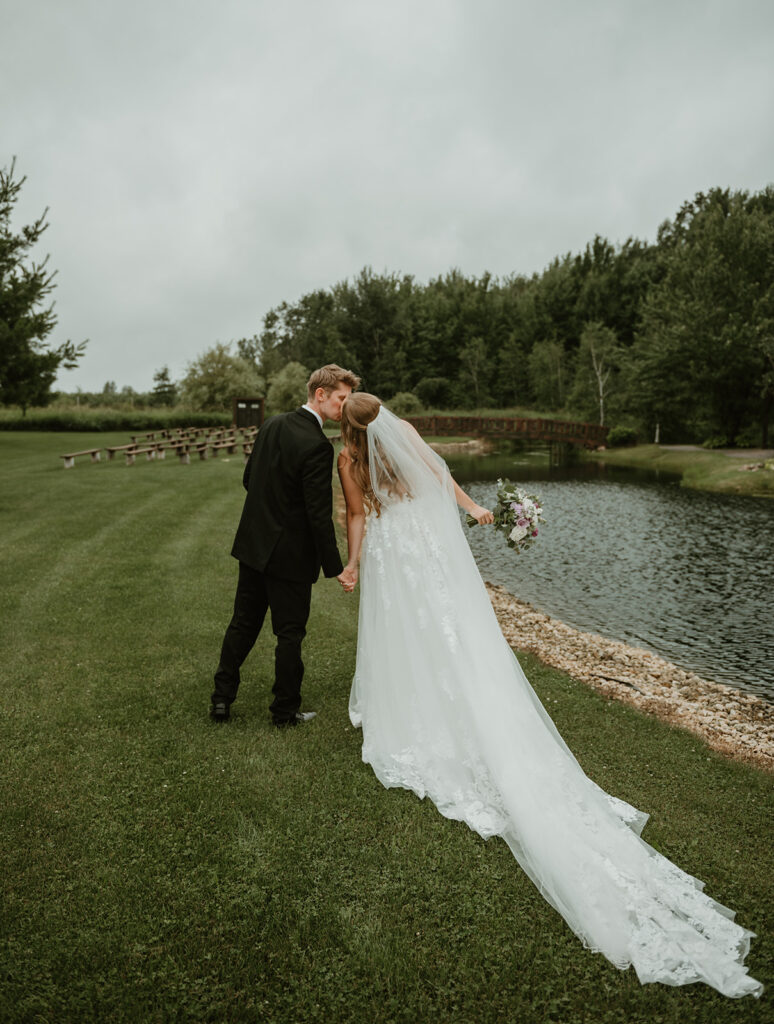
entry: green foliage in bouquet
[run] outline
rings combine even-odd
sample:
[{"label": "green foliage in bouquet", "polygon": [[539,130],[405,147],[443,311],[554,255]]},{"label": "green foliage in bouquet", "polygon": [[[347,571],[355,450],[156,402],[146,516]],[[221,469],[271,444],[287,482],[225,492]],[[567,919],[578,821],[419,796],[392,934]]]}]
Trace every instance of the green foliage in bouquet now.
[{"label": "green foliage in bouquet", "polygon": [[[532,545],[539,534],[539,524],[546,522],[542,515],[542,501],[538,496],[524,493],[515,485],[507,479],[498,479],[497,502],[493,510],[494,520],[494,528],[505,535],[507,546],[519,553]],[[477,520],[469,514],[465,518],[469,527],[477,525]]]}]

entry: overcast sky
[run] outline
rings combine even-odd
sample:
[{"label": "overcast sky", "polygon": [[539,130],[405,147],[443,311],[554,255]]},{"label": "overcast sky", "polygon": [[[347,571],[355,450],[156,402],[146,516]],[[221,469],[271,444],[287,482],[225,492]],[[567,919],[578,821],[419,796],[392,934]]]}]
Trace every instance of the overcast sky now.
[{"label": "overcast sky", "polygon": [[765,0],[301,0],[0,0],[0,162],[27,176],[15,224],[27,222],[48,206],[50,226],[39,247],[58,271],[54,341],[91,339],[79,369],[61,374],[58,387],[98,391],[108,379],[146,391],[156,370],[167,363],[174,378],[210,345],[255,334],[270,307],[357,274],[362,267],[412,274],[422,282],[456,267],[470,275],[538,272],[556,255],[581,249],[597,232],[618,243],[630,236],[653,239],[658,226],[698,191],[719,185],[756,191],[774,182],[774,1]]}]

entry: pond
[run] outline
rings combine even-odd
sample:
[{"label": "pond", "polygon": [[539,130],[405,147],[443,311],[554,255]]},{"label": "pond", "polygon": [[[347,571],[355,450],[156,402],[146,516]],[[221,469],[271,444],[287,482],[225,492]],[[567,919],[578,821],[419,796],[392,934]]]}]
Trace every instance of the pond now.
[{"label": "pond", "polygon": [[543,499],[546,523],[536,544],[519,556],[505,546],[505,538],[488,527],[465,530],[484,578],[502,586],[537,608],[579,629],[647,648],[700,676],[774,699],[774,502],[764,499],[712,494],[684,489],[673,476],[585,462],[559,467],[550,466],[547,451],[514,447],[484,456],[449,456],[447,460],[456,478],[478,503],[493,507],[497,477],[506,477]]}]

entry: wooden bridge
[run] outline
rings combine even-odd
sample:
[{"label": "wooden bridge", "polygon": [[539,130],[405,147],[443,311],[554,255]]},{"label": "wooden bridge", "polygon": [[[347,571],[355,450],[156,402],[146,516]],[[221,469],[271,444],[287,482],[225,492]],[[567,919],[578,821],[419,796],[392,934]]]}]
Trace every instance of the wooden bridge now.
[{"label": "wooden bridge", "polygon": [[405,418],[422,434],[438,436],[465,436],[532,440],[579,447],[594,448],[605,443],[609,427],[594,424],[534,418],[475,417],[471,416],[409,416]]}]

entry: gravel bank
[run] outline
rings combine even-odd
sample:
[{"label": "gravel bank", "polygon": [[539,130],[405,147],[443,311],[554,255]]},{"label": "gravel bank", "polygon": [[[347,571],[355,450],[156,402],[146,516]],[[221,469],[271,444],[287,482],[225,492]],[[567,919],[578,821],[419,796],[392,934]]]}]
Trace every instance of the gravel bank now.
[{"label": "gravel bank", "polygon": [[457,454],[480,455],[486,454],[494,448],[494,444],[490,439],[484,438],[474,438],[469,440],[460,442],[432,442],[428,445],[438,453],[443,456],[451,454]]},{"label": "gravel bank", "polygon": [[774,704],[754,695],[702,679],[645,650],[577,630],[519,600],[502,587],[487,584],[489,595],[504,634],[511,646],[534,654],[546,663],[591,686],[611,699],[622,701],[695,733],[717,752],[774,772]]}]

